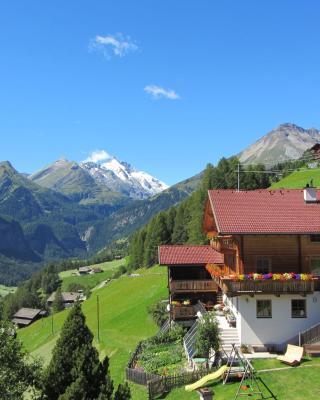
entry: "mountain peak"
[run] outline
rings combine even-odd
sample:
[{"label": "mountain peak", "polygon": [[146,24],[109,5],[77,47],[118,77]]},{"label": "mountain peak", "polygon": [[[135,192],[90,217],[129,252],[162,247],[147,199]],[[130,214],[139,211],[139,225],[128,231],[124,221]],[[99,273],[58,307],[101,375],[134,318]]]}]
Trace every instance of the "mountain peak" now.
[{"label": "mountain peak", "polygon": [[320,141],[320,131],[314,128],[309,129],[305,129],[293,123],[284,123],[262,137],[239,154],[238,156],[241,162],[252,163],[252,164],[259,163],[273,165],[287,160],[300,158],[306,150],[313,146],[316,143]]},{"label": "mountain peak", "polygon": [[4,172],[12,174],[16,174],[18,173],[17,171],[12,165],[9,161],[5,160],[6,161],[0,161],[0,167],[3,173]]},{"label": "mountain peak", "polygon": [[91,154],[91,156],[84,161],[80,163],[80,167],[88,171],[95,180],[100,184],[106,186],[112,190],[126,195],[134,199],[144,199],[159,193],[169,187],[167,185],[156,178],[143,171],[140,171],[127,162],[121,161],[104,150],[100,150]]}]

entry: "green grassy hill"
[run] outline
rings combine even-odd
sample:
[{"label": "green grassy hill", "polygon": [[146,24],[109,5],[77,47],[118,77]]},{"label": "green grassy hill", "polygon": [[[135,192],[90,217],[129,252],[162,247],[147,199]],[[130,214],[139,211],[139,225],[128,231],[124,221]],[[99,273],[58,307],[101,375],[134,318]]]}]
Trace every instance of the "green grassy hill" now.
[{"label": "green grassy hill", "polygon": [[3,297],[10,293],[14,293],[17,288],[15,287],[11,287],[3,285],[0,285],[0,297]]},{"label": "green grassy hill", "polygon": [[[156,333],[157,328],[147,312],[147,307],[161,299],[167,297],[167,276],[165,268],[154,267],[147,270],[145,269],[135,271],[140,275],[136,277],[124,276],[111,282],[106,286],[93,292],[90,298],[83,305],[83,310],[87,318],[88,325],[95,336],[94,342],[102,357],[107,354],[110,358],[110,366],[113,380],[117,383],[124,379],[126,365],[132,352],[139,341]],[[41,356],[47,363],[50,359],[51,353],[67,314],[68,310],[53,315],[53,334],[52,330],[52,318],[48,317],[38,321],[30,326],[19,331],[19,337],[22,341],[25,348],[33,354]],[[144,399],[147,391],[142,387],[134,386],[132,389],[134,394],[133,399]],[[100,313],[100,343],[97,339],[97,295],[99,295]]]},{"label": "green grassy hill", "polygon": [[73,283],[82,285],[90,289],[94,288],[101,283],[112,276],[121,265],[125,265],[125,260],[124,259],[120,260],[116,260],[95,265],[90,266],[91,268],[98,267],[104,271],[100,273],[83,275],[78,275],[77,269],[64,271],[59,273],[59,276],[62,281],[62,286],[61,284],[62,291],[67,291],[70,284]]},{"label": "green grassy hill", "polygon": [[301,170],[297,170],[272,185],[270,189],[278,189],[283,188],[294,189],[305,188],[306,184],[313,180],[313,186],[320,187],[320,168],[306,170],[304,166]]}]

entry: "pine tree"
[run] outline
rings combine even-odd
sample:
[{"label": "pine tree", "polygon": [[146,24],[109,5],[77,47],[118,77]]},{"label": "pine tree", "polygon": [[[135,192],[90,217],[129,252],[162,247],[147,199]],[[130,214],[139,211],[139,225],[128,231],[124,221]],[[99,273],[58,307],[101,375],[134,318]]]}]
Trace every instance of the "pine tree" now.
[{"label": "pine tree", "polygon": [[62,311],[64,308],[64,303],[61,291],[61,290],[60,286],[55,293],[55,295],[54,299],[52,303],[53,311],[56,312]]},{"label": "pine tree", "polygon": [[158,252],[158,247],[159,245],[168,243],[170,240],[170,234],[167,227],[166,215],[163,211],[156,216],[156,217],[152,219],[148,226],[147,232],[144,244],[144,265],[148,267],[151,266],[157,262]]},{"label": "pine tree", "polygon": [[77,394],[81,392],[84,400],[96,400],[106,385],[112,394],[113,387],[108,370],[108,359],[103,363],[100,362],[97,350],[92,346],[93,336],[85,323],[85,318],[81,310],[81,305],[77,302],[70,312],[64,324],[59,338],[54,349],[51,361],[45,373],[43,388],[43,393],[48,400],[61,400],[78,399]]},{"label": "pine tree", "polygon": [[0,399],[21,400],[25,391],[29,387],[35,388],[39,382],[41,370],[39,362],[29,359],[27,355],[23,350],[20,342],[17,341],[14,327],[10,323],[1,322],[0,325]]},{"label": "pine tree", "polygon": [[129,387],[127,383],[123,384],[119,384],[119,385],[116,392],[115,393],[114,400],[130,400],[131,398],[130,388]]},{"label": "pine tree", "polygon": [[189,217],[187,207],[185,203],[182,203],[178,208],[176,215],[175,222],[172,235],[172,243],[177,244],[182,244],[186,243],[188,239],[187,226],[187,225],[189,221]]}]

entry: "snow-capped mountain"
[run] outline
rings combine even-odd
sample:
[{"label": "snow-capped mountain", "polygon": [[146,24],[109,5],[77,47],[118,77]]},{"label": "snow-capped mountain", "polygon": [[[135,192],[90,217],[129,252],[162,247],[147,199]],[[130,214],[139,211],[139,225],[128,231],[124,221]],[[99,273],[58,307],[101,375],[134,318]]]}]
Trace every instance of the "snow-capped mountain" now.
[{"label": "snow-capped mountain", "polygon": [[122,162],[111,155],[107,160],[102,160],[105,162],[95,162],[88,160],[80,163],[80,167],[87,171],[94,179],[98,184],[108,187],[109,190],[122,193],[134,199],[145,199],[162,191],[168,188],[167,185],[154,177],[143,171],[139,171],[126,162]]}]

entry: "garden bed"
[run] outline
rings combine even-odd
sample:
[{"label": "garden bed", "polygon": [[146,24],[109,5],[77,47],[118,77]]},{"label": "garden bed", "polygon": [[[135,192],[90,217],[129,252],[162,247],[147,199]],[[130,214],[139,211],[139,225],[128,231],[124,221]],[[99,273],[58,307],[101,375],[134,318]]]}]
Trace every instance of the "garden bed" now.
[{"label": "garden bed", "polygon": [[137,356],[136,368],[142,369],[146,372],[161,375],[166,375],[176,373],[184,372],[187,365],[187,361],[184,354],[184,350],[180,340],[174,342],[164,343],[157,343],[153,340],[149,340],[142,343],[141,353]]}]

